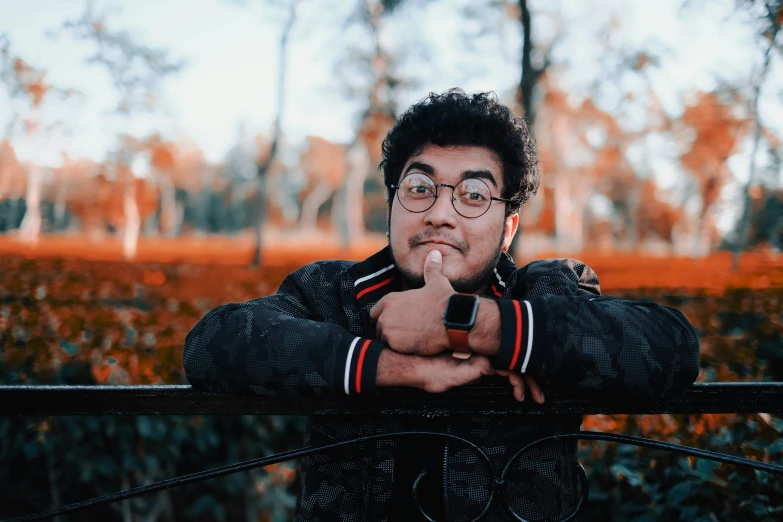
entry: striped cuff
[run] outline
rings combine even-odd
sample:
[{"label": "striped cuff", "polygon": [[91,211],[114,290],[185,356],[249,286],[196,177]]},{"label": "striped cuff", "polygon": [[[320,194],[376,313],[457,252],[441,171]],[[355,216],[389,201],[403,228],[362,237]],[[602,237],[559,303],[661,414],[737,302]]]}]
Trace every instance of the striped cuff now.
[{"label": "striped cuff", "polygon": [[526,373],[533,349],[533,343],[534,325],[532,308],[529,301],[505,300],[496,300],[500,310],[501,322],[501,345],[497,354],[491,359],[491,366],[498,370],[511,370],[521,373]]},{"label": "striped cuff", "polygon": [[359,337],[355,337],[350,342],[343,372],[343,391],[348,395],[364,393],[372,393],[376,391],[376,381],[378,361],[384,347],[382,343]]}]

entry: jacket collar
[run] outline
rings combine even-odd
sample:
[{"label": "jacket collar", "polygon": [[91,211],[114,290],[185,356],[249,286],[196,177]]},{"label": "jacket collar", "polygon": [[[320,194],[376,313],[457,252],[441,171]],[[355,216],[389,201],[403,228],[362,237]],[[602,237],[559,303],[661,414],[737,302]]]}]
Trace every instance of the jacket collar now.
[{"label": "jacket collar", "polygon": [[353,280],[354,291],[353,293],[361,309],[369,305],[371,306],[385,295],[393,291],[401,290],[400,279],[400,274],[391,255],[391,249],[388,245],[362,262],[354,264],[349,270]]},{"label": "jacket collar", "polygon": [[512,291],[516,281],[517,267],[509,252],[503,251],[495,269],[495,278],[490,284],[489,292],[494,296],[498,298],[510,299],[512,296]]}]

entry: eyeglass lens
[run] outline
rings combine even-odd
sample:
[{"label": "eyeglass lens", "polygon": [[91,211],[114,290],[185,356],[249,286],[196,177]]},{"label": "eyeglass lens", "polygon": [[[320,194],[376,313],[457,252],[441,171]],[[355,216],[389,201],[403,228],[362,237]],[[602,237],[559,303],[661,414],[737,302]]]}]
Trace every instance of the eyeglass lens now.
[{"label": "eyeglass lens", "polygon": [[[427,210],[434,204],[438,189],[443,192],[447,187],[437,187],[434,181],[428,176],[413,172],[402,179],[398,191],[398,197],[403,207],[412,212],[422,212]],[[485,213],[491,203],[491,193],[487,185],[482,180],[474,178],[468,178],[457,184],[453,191],[452,202],[456,211],[466,217],[477,217]]]}]

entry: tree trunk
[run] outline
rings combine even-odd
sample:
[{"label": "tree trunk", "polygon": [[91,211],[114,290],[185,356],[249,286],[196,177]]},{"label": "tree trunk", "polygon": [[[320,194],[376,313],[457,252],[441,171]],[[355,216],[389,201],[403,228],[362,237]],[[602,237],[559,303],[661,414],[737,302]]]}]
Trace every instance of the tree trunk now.
[{"label": "tree trunk", "polygon": [[20,237],[22,241],[29,243],[37,243],[39,239],[42,222],[40,203],[42,184],[41,168],[37,166],[32,165],[28,174],[28,180],[26,192],[26,211],[20,227]]},{"label": "tree trunk", "polygon": [[263,231],[266,219],[266,176],[258,178],[257,182],[258,186],[258,196],[255,208],[255,215],[252,217],[255,224],[254,229],[254,240],[255,246],[251,266],[261,266],[261,249],[263,242]]},{"label": "tree trunk", "polygon": [[123,255],[126,260],[130,260],[134,258],[136,254],[141,222],[137,204],[134,181],[132,180],[125,186],[123,197],[123,208],[125,217],[125,221],[123,233]]},{"label": "tree trunk", "polygon": [[[547,66],[546,62],[541,68],[537,68],[532,65],[532,52],[534,46],[532,40],[532,19],[527,0],[518,0],[520,11],[520,20],[523,32],[522,68],[519,86],[519,97],[526,120],[532,136],[535,117],[535,88],[537,83]],[[523,233],[523,229],[521,221],[509,250],[512,256],[518,251],[520,239]]]},{"label": "tree trunk", "polygon": [[519,0],[520,14],[520,19],[523,31],[522,72],[519,85],[520,97],[525,118],[527,119],[528,125],[532,128],[535,118],[535,108],[534,103],[535,87],[540,77],[545,70],[545,66],[541,68],[537,68],[532,65],[532,57],[533,46],[531,33],[532,29],[532,21],[527,0]]},{"label": "tree trunk", "polygon": [[57,188],[54,210],[54,227],[55,231],[62,231],[66,228],[65,217],[66,211],[67,189],[64,185]]},{"label": "tree trunk", "polygon": [[[276,157],[282,132],[282,121],[285,98],[285,82],[287,67],[288,40],[296,18],[296,10],[300,0],[292,0],[289,18],[283,29],[279,45],[280,58],[277,73],[277,113],[275,119],[272,143],[267,158],[256,167],[262,188],[259,196],[264,199],[266,195],[264,190],[270,168]],[[260,203],[260,208],[257,216],[254,253],[251,266],[260,266],[262,238],[266,215],[265,200]]]},{"label": "tree trunk", "polygon": [[348,150],[349,160],[349,171],[346,179],[345,194],[345,224],[347,236],[344,242],[346,246],[360,242],[365,233],[364,214],[364,185],[370,166],[369,151],[358,142]]},{"label": "tree trunk", "polygon": [[320,208],[328,199],[333,193],[325,183],[320,182],[316,187],[305,199],[302,204],[302,208],[299,225],[300,229],[305,230],[315,230],[317,227],[318,212]]},{"label": "tree trunk", "polygon": [[750,193],[756,174],[756,157],[759,147],[762,133],[759,114],[759,102],[761,89],[769,70],[772,51],[775,47],[776,38],[780,28],[778,21],[778,11],[783,8],[779,2],[773,2],[774,8],[765,0],[764,4],[767,9],[767,18],[770,23],[768,38],[769,43],[765,52],[763,66],[754,87],[754,94],[751,108],[754,124],[753,144],[750,162],[748,179],[744,187],[744,202],[743,209],[738,226],[738,235],[734,244],[733,270],[738,270],[740,254],[746,247],[751,220],[752,206],[752,198]]},{"label": "tree trunk", "polygon": [[161,231],[165,237],[173,237],[176,233],[179,222],[179,212],[177,206],[175,188],[169,176],[164,173],[159,173],[159,181],[161,193],[161,212],[160,219]]}]

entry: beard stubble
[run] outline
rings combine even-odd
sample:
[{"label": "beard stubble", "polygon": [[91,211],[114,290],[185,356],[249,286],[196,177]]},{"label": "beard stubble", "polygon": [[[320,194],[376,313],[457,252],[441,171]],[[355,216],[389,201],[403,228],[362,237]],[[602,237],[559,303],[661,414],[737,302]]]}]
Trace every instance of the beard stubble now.
[{"label": "beard stubble", "polygon": [[[499,259],[502,254],[502,245],[504,236],[502,228],[500,236],[494,255],[490,257],[477,274],[455,279],[448,278],[456,293],[478,294],[485,289],[492,278]],[[391,247],[391,238],[389,234],[389,244],[393,260],[408,288],[413,289],[424,287],[424,280],[423,273],[416,274],[400,266],[394,251]],[[431,239],[437,237],[453,242],[464,255],[469,254],[470,248],[464,241],[453,241],[453,238],[448,238],[428,230],[411,237],[408,242],[411,249],[424,239]]]}]

